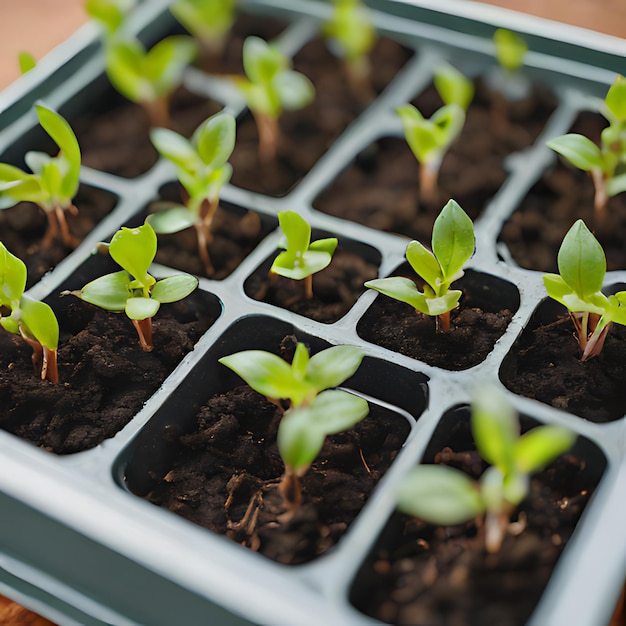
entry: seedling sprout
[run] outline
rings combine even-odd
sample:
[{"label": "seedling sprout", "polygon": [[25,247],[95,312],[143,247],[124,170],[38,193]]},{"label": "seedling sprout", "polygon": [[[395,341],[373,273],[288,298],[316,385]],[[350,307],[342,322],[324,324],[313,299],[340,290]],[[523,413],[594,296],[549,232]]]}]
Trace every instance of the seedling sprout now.
[{"label": "seedling sprout", "polygon": [[432,236],[432,252],[418,241],[411,241],[406,248],[406,257],[413,270],[425,281],[424,292],[420,292],[414,281],[404,277],[390,277],[366,282],[365,286],[412,306],[417,312],[436,317],[438,331],[445,332],[450,329],[450,312],[457,307],[462,291],[450,289],[451,284],[462,277],[464,273],[462,268],[472,255],[476,246],[472,221],[458,204],[452,199],[445,206],[435,221]]},{"label": "seedling sprout", "polygon": [[306,297],[310,300],[313,296],[312,280],[313,274],[326,268],[330,263],[338,242],[337,238],[326,238],[311,242],[311,226],[296,211],[280,211],[278,215],[279,223],[284,236],[279,245],[285,251],[278,255],[270,268],[270,272],[295,280],[304,280]]},{"label": "seedling sprout", "polygon": [[110,255],[123,269],[119,271],[105,275],[90,282],[79,291],[63,292],[63,295],[74,295],[87,302],[112,312],[118,313],[125,312],[136,329],[142,349],[147,352],[152,351],[152,319],[159,309],[161,304],[175,302],[183,299],[196,289],[198,281],[195,277],[185,274],[171,276],[158,280],[149,274],[148,270],[156,254],[157,248],[157,237],[152,227],[148,223],[135,228],[123,228],[116,232],[107,248]]},{"label": "seedling sprout", "polygon": [[590,173],[595,188],[594,206],[597,218],[601,219],[605,212],[608,199],[626,190],[626,78],[618,75],[606,94],[602,109],[605,116],[610,124],[602,131],[600,146],[598,146],[590,139],[581,134],[571,133],[555,138],[547,142],[547,146],[562,156],[579,169]]},{"label": "seedling sprout", "polygon": [[311,464],[319,454],[327,436],[352,428],[368,414],[369,408],[365,400],[344,390],[334,389],[355,373],[363,358],[362,350],[352,346],[333,346],[310,357],[306,346],[298,342],[291,365],[275,354],[260,350],[247,350],[220,358],[219,362],[236,372],[252,389],[265,396],[284,410],[281,400],[286,400],[289,404],[279,424],[277,436],[278,449],[286,468],[279,487],[283,497],[295,509],[301,502],[299,480],[308,470]]},{"label": "seedling sprout", "polygon": [[334,6],[331,17],[323,26],[323,32],[328,41],[331,51],[343,60],[346,72],[351,87],[356,96],[371,90],[369,83],[371,71],[369,53],[376,42],[377,34],[369,10],[360,0],[334,0]]},{"label": "seedling sprout", "polygon": [[57,352],[59,333],[59,326],[55,315],[50,306],[43,302],[34,300],[24,294],[27,277],[27,269],[22,261],[8,251],[2,242],[0,242],[0,325],[9,332],[20,336],[33,350],[32,362],[42,380],[47,379],[53,382],[58,382]]},{"label": "seedling sprout", "polygon": [[152,129],[150,135],[153,143],[161,155],[168,159],[175,165],[179,180],[187,195],[186,205],[174,204],[149,216],[147,220],[158,234],[173,233],[192,227],[196,230],[199,254],[208,275],[213,274],[213,266],[208,249],[211,238],[211,228],[219,203],[221,188],[229,181],[232,174],[232,166],[227,162],[235,145],[236,123],[233,115],[220,111],[203,122],[194,133],[190,141],[170,129],[158,128]]},{"label": "seedling sprout", "polygon": [[22,201],[35,203],[45,212],[48,222],[47,232],[41,246],[46,247],[55,239],[60,238],[67,247],[75,247],[77,242],[70,233],[65,216],[65,211],[76,214],[77,210],[72,201],[78,189],[81,155],[77,139],[69,124],[61,115],[41,104],[35,105],[40,124],[57,145],[59,149],[58,155],[52,157],[46,153],[35,151],[28,152],[25,156],[26,163],[33,173],[30,174],[10,164],[0,163],[0,209],[9,208]]},{"label": "seedling sprout", "polygon": [[151,127],[170,127],[169,97],[182,80],[182,75],[185,68],[197,54],[198,44],[192,37],[181,35],[172,35],[161,40],[148,51],[137,38],[112,38],[106,50],[106,72],[112,84],[124,97],[143,106],[149,116]]},{"label": "seedling sprout", "polygon": [[104,31],[106,40],[119,33],[128,16],[137,3],[137,0],[86,0],[85,5],[85,10],[89,17],[98,23]]},{"label": "seedling sprout", "polygon": [[21,75],[25,74],[36,67],[37,63],[35,57],[30,52],[26,51],[22,51],[18,53],[18,62]]},{"label": "seedling sprout", "polygon": [[577,220],[565,236],[560,247],[557,259],[559,274],[544,274],[543,279],[548,295],[565,306],[575,327],[579,344],[582,351],[581,361],[600,355],[608,332],[613,322],[626,326],[626,290],[606,297],[601,291],[606,269],[605,255],[601,245],[588,229],[582,220]]},{"label": "seedling sprout", "polygon": [[574,433],[558,425],[539,426],[520,436],[520,427],[516,412],[499,390],[487,387],[480,389],[472,405],[471,425],[476,447],[481,457],[490,465],[477,482],[460,470],[442,465],[418,465],[407,475],[397,492],[397,503],[400,510],[430,523],[447,526],[461,524],[476,518],[484,518],[484,525],[479,520],[476,526],[483,526],[486,548],[489,553],[498,553],[507,531],[519,532],[519,521],[515,527],[511,523],[511,516],[515,509],[528,495],[531,476],[571,448],[576,438]]},{"label": "seedling sprout", "polygon": [[511,75],[515,74],[523,66],[525,56],[528,50],[528,44],[521,36],[507,29],[500,28],[494,32],[493,39],[495,46],[495,52],[498,62],[505,72]]},{"label": "seedling sprout", "polygon": [[243,61],[245,77],[234,77],[234,81],[244,97],[249,108],[254,115],[259,135],[259,157],[264,164],[275,160],[279,136],[279,119],[284,109],[295,110],[302,108],[311,102],[315,95],[315,88],[309,79],[303,74],[291,69],[291,62],[275,44],[269,43],[256,36],[248,36],[243,45]]}]

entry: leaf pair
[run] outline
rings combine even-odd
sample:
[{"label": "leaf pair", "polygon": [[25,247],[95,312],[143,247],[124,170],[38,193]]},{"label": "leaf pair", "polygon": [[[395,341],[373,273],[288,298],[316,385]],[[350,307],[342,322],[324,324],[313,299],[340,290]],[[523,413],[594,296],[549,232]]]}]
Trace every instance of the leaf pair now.
[{"label": "leaf pair", "polygon": [[224,37],[233,25],[235,18],[235,0],[177,0],[170,5],[170,11],[179,22],[191,33],[210,49],[219,47]]},{"label": "leaf pair", "polygon": [[323,32],[331,44],[331,49],[340,57],[346,59],[349,63],[357,61],[368,53],[376,42],[376,31],[373,25],[371,16],[366,6],[359,0],[335,0],[331,17],[324,25]]}]

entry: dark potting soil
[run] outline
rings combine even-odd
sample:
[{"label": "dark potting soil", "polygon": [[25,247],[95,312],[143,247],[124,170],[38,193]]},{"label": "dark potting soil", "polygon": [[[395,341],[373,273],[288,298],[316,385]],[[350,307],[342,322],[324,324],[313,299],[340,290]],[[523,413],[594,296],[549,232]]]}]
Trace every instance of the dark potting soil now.
[{"label": "dark potting soil", "polygon": [[[435,318],[418,313],[409,305],[379,294],[358,323],[357,332],[363,339],[431,365],[451,370],[463,370],[478,364],[487,356],[506,329],[519,305],[519,296],[514,285],[497,278],[468,270],[463,277],[451,286],[463,292],[459,307],[451,312],[451,329],[447,332],[437,332]],[[417,279],[408,264],[403,264],[393,275],[408,276],[421,287],[421,279]]]},{"label": "dark potting soil", "polygon": [[[553,569],[597,483],[584,474],[585,459],[567,453],[531,479],[530,493],[510,519],[525,522],[525,529],[515,536],[508,532],[498,554],[486,554],[483,531],[472,522],[454,527],[437,527],[400,513],[394,514],[357,577],[351,591],[351,601],[359,610],[382,621],[404,626],[460,626],[486,624],[513,626],[525,624],[539,601]],[[457,467],[476,478],[485,467],[476,451],[454,451],[447,446],[436,455],[435,462]]]},{"label": "dark potting soil", "polygon": [[[432,204],[420,200],[419,179],[419,166],[404,137],[383,137],[364,149],[356,158],[313,202],[313,206],[322,212],[370,226],[375,229],[397,233],[424,242],[430,241],[434,221],[447,201],[452,198],[457,201],[474,221],[506,180],[505,158],[513,152],[524,149],[534,141],[557,103],[550,94],[538,90],[528,102],[517,103],[510,116],[510,123],[503,129],[493,123],[489,96],[479,83],[461,135],[450,148],[443,160],[439,176],[440,199]],[[430,87],[413,102],[427,118],[443,104],[434,88]]]},{"label": "dark potting soil", "polygon": [[626,327],[614,323],[610,329],[601,354],[584,362],[580,360],[581,352],[575,337],[574,327],[564,307],[550,300],[545,300],[537,309],[528,324],[503,361],[500,372],[500,378],[505,386],[514,392],[598,423],[607,422],[622,418],[626,412],[626,395],[623,390],[626,377],[626,366],[623,356],[626,349]]},{"label": "dark potting soil", "polygon": [[280,119],[280,134],[276,160],[272,163],[260,163],[258,156],[258,135],[254,120],[250,114],[241,119],[237,132],[237,142],[230,161],[233,166],[232,184],[254,191],[274,196],[284,196],[314,165],[339,135],[392,79],[411,55],[411,51],[388,38],[380,38],[371,54],[373,72],[370,89],[363,95],[355,95],[348,87],[345,73],[340,61],[329,52],[326,43],[318,37],[305,45],[294,57],[294,69],[308,76],[315,86],[316,94],[314,101],[304,109],[283,112]]},{"label": "dark potting soil", "polygon": [[247,386],[239,386],[224,394],[213,396],[202,407],[197,416],[197,429],[187,434],[174,434],[171,429],[164,435],[173,449],[171,467],[145,497],[150,501],[281,563],[296,564],[307,562],[324,553],[334,545],[361,509],[378,480],[394,459],[409,432],[409,425],[402,417],[372,405],[369,416],[352,430],[328,438],[318,458],[301,480],[303,502],[291,519],[280,518],[285,512],[284,504],[277,490],[284,467],[275,443],[281,411]]},{"label": "dark potting soil", "polygon": [[[29,202],[21,202],[13,207],[0,211],[0,239],[10,252],[25,262],[27,269],[27,287],[28,289],[73,251],[59,240],[51,241],[49,246],[44,249],[40,245],[46,234],[48,221],[42,209]],[[91,232],[95,227],[115,206],[116,198],[110,193],[101,189],[81,185],[73,202],[78,209],[78,214],[73,215],[69,212],[65,213],[70,233],[80,241]]]},{"label": "dark potting soil", "polygon": [[[564,236],[577,219],[582,219],[604,248],[608,270],[620,270],[626,268],[626,192],[609,199],[604,216],[596,215],[594,208],[594,185],[589,174],[559,160],[556,166],[545,172],[540,180],[529,191],[519,206],[504,225],[499,239],[505,243],[516,263],[524,268],[547,272],[557,272],[557,255]],[[570,132],[583,134],[599,144],[600,133],[607,124],[606,120],[598,114],[585,113],[579,117]]]},{"label": "dark potting soil", "polygon": [[369,262],[361,256],[343,248],[338,247],[329,266],[313,276],[313,298],[309,299],[305,297],[303,281],[295,281],[269,272],[269,263],[264,263],[246,280],[244,287],[247,294],[252,298],[275,305],[323,323],[333,323],[345,315],[364,291],[364,283],[377,277],[378,269],[376,265]]},{"label": "dark potting soil", "polygon": [[62,311],[56,310],[61,332],[58,352],[59,384],[40,380],[31,363],[31,349],[18,337],[3,331],[0,335],[0,405],[6,408],[0,417],[0,427],[45,449],[60,454],[79,452],[93,447],[115,434],[128,423],[216,319],[216,305],[210,306],[206,294],[193,294],[183,301],[162,306],[153,322],[154,351],[145,353],[139,345],[136,332],[125,314],[113,314],[79,301],[69,303]]}]

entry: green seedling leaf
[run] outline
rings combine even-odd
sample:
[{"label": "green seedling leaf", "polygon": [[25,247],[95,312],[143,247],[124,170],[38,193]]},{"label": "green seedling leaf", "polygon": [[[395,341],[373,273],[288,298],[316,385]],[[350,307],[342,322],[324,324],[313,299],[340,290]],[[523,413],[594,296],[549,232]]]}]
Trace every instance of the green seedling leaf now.
[{"label": "green seedling leaf", "polygon": [[445,62],[437,67],[434,73],[434,81],[435,87],[442,100],[445,105],[455,104],[466,112],[474,96],[474,87],[473,83],[454,67]]},{"label": "green seedling leaf", "polygon": [[198,279],[190,275],[175,275],[159,280],[154,286],[151,291],[151,298],[161,303],[170,303],[179,301],[185,298],[193,292],[197,287],[199,283]]},{"label": "green seedling leaf", "polygon": [[331,42],[331,48],[334,53],[349,61],[358,60],[370,51],[376,40],[376,33],[371,16],[365,5],[359,0],[335,0],[331,18],[324,24],[323,33]]},{"label": "green seedling leaf", "polygon": [[135,228],[123,228],[115,233],[109,246],[109,252],[113,260],[142,284],[151,284],[148,270],[156,254],[157,246],[157,239],[153,228],[148,223]]},{"label": "green seedling leaf", "polygon": [[125,310],[127,300],[130,296],[129,281],[128,273],[123,270],[117,272],[108,274],[98,278],[86,284],[79,293],[72,292],[85,301],[106,310],[116,312],[120,312]]},{"label": "green seedling leaf", "polygon": [[25,51],[18,52],[18,61],[20,72],[23,75],[35,68],[37,64],[35,57],[29,52]]},{"label": "green seedling leaf", "polygon": [[376,279],[372,280],[365,283],[365,287],[372,289],[397,300],[408,304],[418,311],[426,314],[428,309],[426,302],[426,296],[420,291],[412,280],[402,277],[388,277],[390,278]]},{"label": "green seedling leaf", "polygon": [[1,241],[0,244],[0,305],[4,305],[13,309],[13,303],[18,302],[22,296],[26,286],[27,276],[27,270],[25,265],[20,259],[9,252]]},{"label": "green seedling leaf", "polygon": [[197,218],[195,214],[186,207],[180,205],[176,205],[168,209],[162,210],[148,216],[146,220],[152,227],[157,234],[167,234],[179,232],[193,226]]},{"label": "green seedling leaf", "polygon": [[215,47],[219,48],[219,43],[225,34],[230,30],[235,19],[235,0],[177,0],[170,6],[170,10],[175,17],[189,32],[212,48]]},{"label": "green seedling leaf", "polygon": [[603,170],[603,157],[600,148],[588,138],[579,134],[571,133],[550,140],[545,144],[553,150],[564,157],[575,166],[584,171],[589,171],[595,168]]},{"label": "green seedling leaf", "polygon": [[623,75],[618,75],[606,94],[605,99],[606,106],[614,117],[621,122],[626,122],[626,79]]},{"label": "green seedling leaf", "polygon": [[236,121],[232,115],[220,112],[207,119],[195,132],[192,140],[197,147],[197,152],[205,166],[214,170],[221,168],[226,164],[231,155],[235,145],[236,131]]},{"label": "green seedling leaf", "polygon": [[364,356],[361,350],[353,346],[333,346],[314,355],[310,358],[306,371],[306,378],[313,386],[318,391],[338,386],[355,373],[360,365]]},{"label": "green seedling leaf", "polygon": [[189,140],[176,132],[165,128],[150,128],[150,137],[151,141],[160,154],[169,160],[178,168],[195,173],[199,168],[199,156],[197,151]]},{"label": "green seedling leaf", "polygon": [[135,6],[136,0],[86,0],[85,9],[90,18],[100,23],[105,29],[109,36],[118,31],[125,21],[127,16]]},{"label": "green seedling leaf", "polygon": [[287,110],[298,110],[306,106],[313,101],[315,94],[315,88],[309,79],[303,74],[293,71],[285,71],[278,74],[272,81],[272,85],[283,108]]},{"label": "green seedling leaf", "polygon": [[507,29],[500,28],[495,31],[493,37],[496,48],[496,57],[500,65],[506,70],[512,73],[520,69],[524,62],[524,58],[528,49],[528,45],[524,39],[515,33]]},{"label": "green seedling leaf", "polygon": [[156,98],[162,97],[172,92],[177,85],[181,82],[182,74],[185,68],[194,58],[198,51],[198,44],[193,38],[182,35],[172,35],[161,40],[147,52],[143,62],[144,76],[153,86]]},{"label": "green seedling leaf", "polygon": [[160,302],[154,299],[143,297],[131,297],[126,300],[125,307],[125,314],[132,320],[142,320],[151,318],[157,313],[160,306]]},{"label": "green seedling leaf", "polygon": [[430,523],[445,525],[451,525],[463,523],[483,513],[484,505],[480,494],[474,482],[461,471],[444,466],[430,465],[420,465],[412,470],[401,484],[397,493],[397,502],[400,510]]},{"label": "green seedling leaf", "polygon": [[554,460],[560,455],[570,449],[577,437],[575,433],[563,427],[552,425],[536,427],[520,437],[515,446],[515,464],[522,472],[529,473],[538,471]]},{"label": "green seedling leaf", "polygon": [[32,336],[43,346],[55,350],[58,348],[59,328],[56,316],[50,306],[45,303],[31,299],[27,296],[23,296],[20,302],[20,309],[22,314],[20,325],[24,327],[26,334]]}]

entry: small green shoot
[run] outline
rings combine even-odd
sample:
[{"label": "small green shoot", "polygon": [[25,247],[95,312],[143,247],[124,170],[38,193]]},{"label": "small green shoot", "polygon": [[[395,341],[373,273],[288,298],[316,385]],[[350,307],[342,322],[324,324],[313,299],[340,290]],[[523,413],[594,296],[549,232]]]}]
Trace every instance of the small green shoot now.
[{"label": "small green shoot", "polygon": [[255,119],[259,135],[259,157],[262,163],[271,163],[275,159],[279,137],[279,119],[284,109],[289,110],[297,110],[307,105],[314,99],[315,89],[310,80],[304,75],[291,69],[291,62],[275,44],[269,43],[256,36],[248,36],[243,45],[243,62],[245,77],[235,77],[233,81],[242,94]]},{"label": "small green shoot", "polygon": [[186,30],[190,32],[200,43],[210,56],[216,56],[223,50],[226,38],[235,20],[235,0],[176,0],[170,7],[170,11]]},{"label": "small green shoot", "polygon": [[528,49],[528,45],[526,41],[516,33],[507,29],[500,28],[495,31],[493,36],[496,58],[501,67],[509,74],[513,74],[520,70],[524,63],[524,59]]},{"label": "small green shoot", "polygon": [[473,99],[475,90],[473,82],[470,80],[461,72],[448,63],[441,63],[434,71],[433,81],[436,89],[444,104],[449,105],[456,104],[466,112]]},{"label": "small green shoot", "polygon": [[18,62],[21,76],[35,68],[37,64],[35,57],[31,53],[27,51],[22,51],[18,53]]},{"label": "small green shoot", "polygon": [[0,242],[0,325],[9,332],[20,336],[33,350],[32,362],[42,380],[47,379],[53,382],[58,382],[57,352],[59,333],[59,326],[55,315],[50,306],[43,302],[34,300],[24,294],[27,277],[27,269],[22,261],[8,251],[2,242]]},{"label": "small green shoot", "polygon": [[547,146],[562,156],[579,169],[590,173],[595,187],[594,208],[598,219],[602,219],[606,210],[606,205],[609,198],[626,191],[626,77],[618,75],[605,96],[603,112],[610,124],[602,131],[600,147],[582,134],[570,133],[547,141]]},{"label": "small green shoot", "polygon": [[451,199],[445,206],[435,221],[432,236],[432,251],[417,241],[411,241],[406,248],[406,257],[413,270],[425,281],[424,292],[420,292],[414,281],[404,277],[390,277],[366,282],[365,286],[413,307],[417,312],[436,317],[437,332],[447,332],[450,328],[450,311],[457,307],[462,291],[450,289],[451,284],[463,276],[463,267],[473,254],[475,246],[475,239],[472,221],[458,204]]},{"label": "small green shoot", "polygon": [[565,306],[575,327],[579,344],[582,351],[581,361],[600,355],[608,332],[613,322],[626,326],[626,290],[606,297],[601,291],[606,269],[605,255],[601,245],[581,220],[577,220],[565,236],[559,250],[557,259],[559,274],[544,274],[543,279],[548,295]]},{"label": "small green shoot", "polygon": [[443,106],[439,109],[427,120],[413,104],[406,104],[398,107],[396,111],[402,122],[405,138],[419,165],[419,182],[420,196],[425,203],[436,204],[439,200],[438,177],[442,161],[451,144],[461,134],[465,121],[465,112],[463,108],[454,102]]},{"label": "small green shoot", "polygon": [[371,68],[369,53],[376,42],[377,34],[368,8],[359,0],[334,0],[334,6],[331,17],[323,26],[323,33],[327,39],[331,51],[343,61],[350,87],[355,95],[368,95],[371,90],[370,81]]},{"label": "small green shoot", "polygon": [[78,190],[81,156],[79,145],[75,135],[67,121],[57,113],[41,104],[35,105],[40,124],[57,145],[59,149],[57,156],[52,157],[46,153],[35,151],[28,152],[25,156],[26,163],[33,173],[28,173],[12,165],[0,163],[0,209],[9,208],[22,201],[35,203],[45,212],[48,222],[47,232],[42,243],[43,248],[48,247],[53,240],[60,238],[67,247],[74,248],[77,242],[70,233],[65,216],[65,211],[76,214],[77,210],[72,201]]},{"label": "small green shoot", "polygon": [[179,301],[186,297],[196,289],[198,281],[195,277],[185,274],[171,276],[158,280],[149,274],[148,270],[156,254],[157,248],[157,237],[152,227],[148,223],[135,228],[123,228],[116,232],[108,246],[109,255],[124,269],[105,275],[90,282],[79,291],[66,291],[61,295],[75,295],[84,301],[109,311],[118,313],[125,312],[136,329],[142,349],[147,352],[153,351],[152,334],[152,319],[159,309],[161,304]]},{"label": "small green shoot", "polygon": [[442,525],[456,525],[484,516],[485,545],[488,553],[498,553],[507,530],[519,532],[520,521],[514,526],[510,519],[514,510],[529,493],[529,477],[570,449],[577,437],[574,433],[559,425],[545,425],[536,427],[521,436],[517,414],[500,391],[486,387],[480,390],[472,404],[472,431],[479,455],[490,465],[477,482],[460,470],[442,465],[418,465],[407,475],[397,492],[397,503],[400,510],[430,523]]},{"label": "small green shoot", "polygon": [[161,40],[147,51],[142,43],[136,38],[120,39],[114,38],[110,41],[106,51],[106,72],[113,86],[126,98],[141,105],[147,112],[152,127],[170,127],[169,99],[174,90],[181,83],[184,70],[197,54],[198,44],[193,38],[181,35],[172,35]]},{"label": "small green shoot", "polygon": [[86,0],[85,5],[85,11],[89,17],[100,25],[104,31],[107,40],[112,36],[117,34],[126,21],[128,16],[137,4],[137,0]]},{"label": "small green shoot", "polygon": [[232,166],[227,162],[235,146],[236,124],[234,116],[222,111],[210,117],[199,126],[190,140],[169,129],[153,128],[150,133],[151,140],[161,155],[171,161],[176,167],[178,178],[187,195],[186,205],[176,204],[149,216],[147,220],[158,234],[174,233],[193,226],[196,232],[199,254],[207,274],[211,275],[214,269],[208,250],[212,236],[211,229],[214,217],[218,207],[221,189],[230,179],[232,174]]},{"label": "small green shoot", "polygon": [[283,410],[280,400],[288,400],[290,406],[284,413],[278,428],[277,438],[278,448],[285,465],[285,469],[280,488],[285,499],[294,508],[300,504],[301,496],[298,478],[303,476],[320,452],[326,437],[353,427],[369,413],[369,407],[365,400],[344,390],[334,389],[356,372],[363,358],[362,350],[352,346],[333,346],[310,357],[306,345],[298,342],[291,365],[273,353],[260,350],[247,350],[220,358],[219,362],[233,370],[254,390],[265,396]]},{"label": "small green shoot", "polygon": [[326,238],[311,242],[311,228],[307,221],[294,211],[279,211],[278,215],[279,223],[284,236],[279,245],[284,251],[277,256],[270,269],[271,273],[295,280],[304,280],[306,299],[312,299],[313,293],[312,278],[313,274],[326,268],[330,263],[338,243],[337,238]]}]

